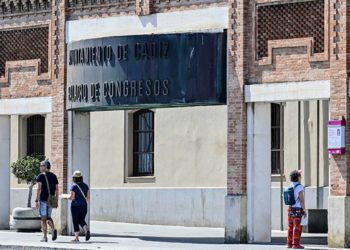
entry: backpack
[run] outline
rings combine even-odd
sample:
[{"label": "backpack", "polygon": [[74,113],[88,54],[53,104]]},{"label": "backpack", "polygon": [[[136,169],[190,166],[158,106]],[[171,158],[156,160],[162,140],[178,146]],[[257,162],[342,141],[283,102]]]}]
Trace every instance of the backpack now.
[{"label": "backpack", "polygon": [[283,191],[283,197],[285,205],[287,205],[291,206],[296,204],[296,201],[294,195],[294,188],[295,188],[300,185],[302,184],[298,183],[298,184],[294,186],[296,187],[291,186],[287,188],[286,187]]}]

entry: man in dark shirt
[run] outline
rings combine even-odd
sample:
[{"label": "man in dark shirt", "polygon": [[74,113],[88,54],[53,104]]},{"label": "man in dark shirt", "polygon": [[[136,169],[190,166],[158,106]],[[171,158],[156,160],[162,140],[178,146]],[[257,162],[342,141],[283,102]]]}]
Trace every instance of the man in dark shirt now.
[{"label": "man in dark shirt", "polygon": [[[50,171],[51,166],[50,161],[46,160],[40,163],[40,169],[41,173],[37,177],[37,184],[38,184],[36,201],[36,208],[39,209],[39,213],[41,218],[42,231],[44,236],[43,237],[42,242],[48,242],[47,235],[47,223],[51,227],[52,231],[52,239],[54,242],[57,238],[57,231],[54,227],[54,223],[51,217],[52,212],[52,208],[48,208],[47,202],[49,195],[49,188],[50,190],[50,194],[58,197],[58,181],[56,175]],[[48,188],[47,182],[50,186]]]}]

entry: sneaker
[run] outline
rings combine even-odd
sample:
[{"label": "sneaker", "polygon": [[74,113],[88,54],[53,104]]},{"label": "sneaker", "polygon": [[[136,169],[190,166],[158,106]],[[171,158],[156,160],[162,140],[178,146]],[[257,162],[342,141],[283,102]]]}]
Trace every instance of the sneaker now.
[{"label": "sneaker", "polygon": [[55,241],[57,238],[57,231],[55,228],[52,232],[52,241]]},{"label": "sneaker", "polygon": [[88,241],[90,239],[91,235],[89,230],[88,229],[85,237],[86,241]]},{"label": "sneaker", "polygon": [[304,247],[300,245],[296,245],[291,248],[295,249],[304,249]]},{"label": "sneaker", "polygon": [[290,249],[290,248],[294,247],[291,245],[287,245],[286,248]]}]

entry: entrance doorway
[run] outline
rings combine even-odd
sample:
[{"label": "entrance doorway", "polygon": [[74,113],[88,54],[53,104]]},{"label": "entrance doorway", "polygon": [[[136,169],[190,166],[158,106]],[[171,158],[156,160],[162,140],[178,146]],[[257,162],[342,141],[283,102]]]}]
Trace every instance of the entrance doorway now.
[{"label": "entrance doorway", "polygon": [[329,114],[328,101],[330,97],[330,87],[328,81],[312,81],[308,82],[247,85],[245,89],[245,97],[247,104],[247,179],[248,207],[247,226],[249,242],[271,242],[271,230],[287,230],[287,213],[281,197],[283,188],[289,185],[289,173],[295,169],[302,169],[304,173],[303,183],[305,187],[306,207],[310,209],[327,209],[328,185],[328,164],[326,126]]},{"label": "entrance doorway", "polygon": [[[306,208],[311,209],[326,210],[327,208],[329,177],[329,168],[327,148],[327,123],[329,115],[329,100],[311,100],[309,101],[299,101],[279,103],[271,103],[271,190],[271,218],[272,230],[287,230],[287,207],[283,204],[282,193],[284,188],[290,185],[289,177],[289,173],[296,169],[301,169],[303,173],[302,183],[305,187]],[[325,214],[324,210],[319,212]],[[324,224],[327,224],[325,219]]]}]

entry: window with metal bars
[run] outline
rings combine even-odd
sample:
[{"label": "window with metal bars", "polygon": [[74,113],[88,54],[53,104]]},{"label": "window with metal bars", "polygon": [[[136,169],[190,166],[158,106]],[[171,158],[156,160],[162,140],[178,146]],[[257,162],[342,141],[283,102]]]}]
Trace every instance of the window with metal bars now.
[{"label": "window with metal bars", "polygon": [[274,175],[278,175],[283,173],[283,119],[283,107],[279,104],[271,104],[271,173]]},{"label": "window with metal bars", "polygon": [[27,155],[32,155],[34,154],[39,155],[45,155],[45,117],[44,117],[40,115],[36,115],[29,117],[27,120]]},{"label": "window with metal bars", "polygon": [[133,121],[134,119],[134,125],[133,127],[134,131],[133,136],[134,140],[133,147],[133,176],[149,176],[154,174],[154,112],[147,110],[140,110],[134,114]]}]

